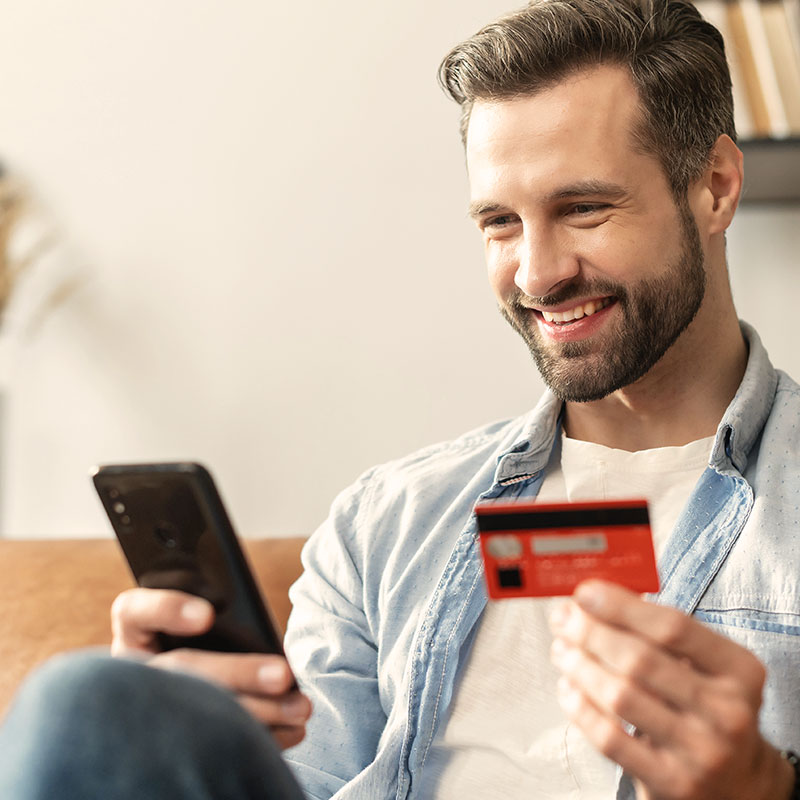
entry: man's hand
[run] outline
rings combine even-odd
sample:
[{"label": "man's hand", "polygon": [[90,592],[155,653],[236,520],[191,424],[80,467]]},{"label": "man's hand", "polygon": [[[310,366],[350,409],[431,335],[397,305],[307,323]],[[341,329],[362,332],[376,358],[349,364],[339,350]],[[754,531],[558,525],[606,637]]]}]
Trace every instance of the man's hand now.
[{"label": "man's hand", "polygon": [[177,635],[196,635],[207,631],[212,625],[214,614],[212,605],[203,599],[177,591],[145,589],[137,588],[124,592],[117,597],[112,607],[112,654],[116,656],[147,656],[149,664],[162,668],[189,672],[222,685],[235,692],[242,706],[261,722],[269,727],[279,746],[284,749],[300,742],[304,736],[306,723],[311,713],[311,702],[294,687],[294,679],[288,664],[282,656],[254,654],[231,654],[182,649],[159,653],[156,633],[161,632]]},{"label": "man's hand", "polygon": [[[763,666],[752,653],[676,610],[649,603],[622,587],[599,581],[587,581],[576,589],[573,599],[558,607],[550,620],[555,637],[551,657],[563,674],[559,682],[559,699],[563,709],[599,751],[637,778],[637,797],[646,800],[783,800],[792,794],[793,769],[759,733],[758,716],[766,674]],[[636,727],[635,735],[626,733],[625,722]]]}]

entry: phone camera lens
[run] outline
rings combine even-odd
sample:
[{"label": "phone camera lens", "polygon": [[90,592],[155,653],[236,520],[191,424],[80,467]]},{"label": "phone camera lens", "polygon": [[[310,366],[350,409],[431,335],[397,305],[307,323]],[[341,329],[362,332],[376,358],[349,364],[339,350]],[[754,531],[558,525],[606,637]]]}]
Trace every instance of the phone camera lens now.
[{"label": "phone camera lens", "polygon": [[112,507],[115,513],[119,514],[123,514],[126,509],[125,504],[120,501],[116,501]]},{"label": "phone camera lens", "polygon": [[154,532],[156,539],[163,545],[171,550],[178,546],[178,532],[174,525],[164,522],[156,524]]}]

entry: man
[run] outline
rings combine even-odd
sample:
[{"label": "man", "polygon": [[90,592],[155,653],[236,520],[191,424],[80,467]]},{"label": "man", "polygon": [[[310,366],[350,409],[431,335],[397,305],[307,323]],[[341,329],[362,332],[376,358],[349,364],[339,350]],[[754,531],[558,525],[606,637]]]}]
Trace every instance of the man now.
[{"label": "man", "polygon": [[[104,660],[56,667],[24,696],[10,722],[18,732],[46,698],[97,697],[101,715],[115,699],[154,691],[141,705],[166,742],[147,748],[145,725],[122,701],[111,720],[129,726],[130,760],[147,797],[298,797],[251,717],[268,724],[284,747],[308,798],[592,797],[789,799],[795,789],[794,766],[777,748],[800,748],[797,499],[800,388],[771,366],[755,332],[737,322],[727,278],[724,234],[735,213],[742,182],[741,155],[734,143],[730,85],[720,37],[686,2],[544,0],[494,24],[453,50],[442,65],[442,83],[461,106],[473,216],[484,237],[490,280],[504,315],[527,342],[550,389],[534,411],[370,471],[336,500],[330,518],[304,549],[305,573],[295,587],[286,651],[314,710],[300,743],[310,708],[280,659],[184,652],[151,656],[155,631],[198,632],[211,622],[210,608],[178,594],[138,590],[122,596],[114,607],[115,651],[150,656],[152,663],[196,672],[232,689],[250,717],[203,682],[125,662],[112,670]],[[644,493],[650,501],[663,590],[650,601],[598,580],[581,585],[571,601],[486,602],[473,511],[477,499],[613,497]],[[60,755],[51,735],[36,739],[49,775],[74,780],[75,747]],[[118,744],[99,747],[96,710],[79,729],[107,765]],[[151,764],[166,746],[176,769]],[[240,766],[224,763],[241,749]]]}]

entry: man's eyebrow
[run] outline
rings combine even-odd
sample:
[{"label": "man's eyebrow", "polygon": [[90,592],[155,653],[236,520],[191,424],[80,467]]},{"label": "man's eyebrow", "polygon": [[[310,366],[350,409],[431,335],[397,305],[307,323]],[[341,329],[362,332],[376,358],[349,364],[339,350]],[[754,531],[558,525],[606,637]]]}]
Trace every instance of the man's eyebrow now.
[{"label": "man's eyebrow", "polygon": [[[557,188],[543,198],[546,203],[574,198],[601,197],[612,199],[620,199],[630,193],[620,184],[596,180],[588,180]],[[507,207],[497,203],[485,201],[475,201],[470,204],[468,211],[469,217],[476,219],[485,214],[501,211],[508,211]]]},{"label": "man's eyebrow", "polygon": [[630,193],[624,187],[619,184],[597,180],[588,180],[558,188],[545,197],[546,201],[569,199],[575,197],[586,197],[599,196],[606,197],[610,199],[618,199]]},{"label": "man's eyebrow", "polygon": [[479,201],[471,203],[468,210],[469,218],[476,219],[487,213],[493,213],[501,210],[505,210],[504,207],[498,204]]}]

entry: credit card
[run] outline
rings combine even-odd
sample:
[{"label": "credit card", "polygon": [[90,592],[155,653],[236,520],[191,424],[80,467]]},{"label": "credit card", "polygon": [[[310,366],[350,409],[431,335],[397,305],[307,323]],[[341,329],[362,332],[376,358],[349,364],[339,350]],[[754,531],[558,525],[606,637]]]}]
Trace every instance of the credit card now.
[{"label": "credit card", "polygon": [[480,534],[480,542],[489,597],[495,599],[570,595],[582,580],[598,578],[625,586],[639,593],[658,592],[659,583],[646,500],[619,501],[585,501],[570,503],[501,502],[491,501],[480,503],[475,507]]}]

